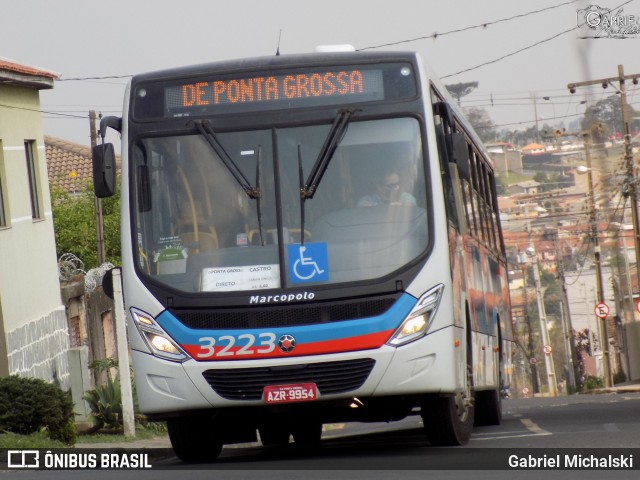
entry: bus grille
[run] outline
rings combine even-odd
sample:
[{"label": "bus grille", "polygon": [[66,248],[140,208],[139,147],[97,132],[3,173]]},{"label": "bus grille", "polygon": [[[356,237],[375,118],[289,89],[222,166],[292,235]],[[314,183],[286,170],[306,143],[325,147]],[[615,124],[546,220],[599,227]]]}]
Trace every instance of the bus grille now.
[{"label": "bus grille", "polygon": [[265,385],[273,385],[315,383],[321,394],[333,394],[342,393],[357,389],[364,384],[375,364],[375,359],[359,359],[319,363],[291,365],[274,367],[211,369],[204,372],[203,376],[215,392],[223,398],[231,400],[261,400]]},{"label": "bus grille", "polygon": [[327,302],[299,305],[246,307],[242,308],[225,308],[201,310],[195,309],[170,309],[171,313],[184,325],[193,329],[235,329],[258,328],[271,328],[289,326],[308,325],[366,318],[381,315],[389,309],[397,299],[399,295],[389,295],[380,297],[336,302]]}]

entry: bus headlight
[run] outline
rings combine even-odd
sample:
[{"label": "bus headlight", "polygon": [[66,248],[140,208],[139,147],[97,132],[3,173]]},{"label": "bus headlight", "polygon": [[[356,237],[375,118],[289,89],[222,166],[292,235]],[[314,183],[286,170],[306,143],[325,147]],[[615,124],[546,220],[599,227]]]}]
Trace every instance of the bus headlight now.
[{"label": "bus headlight", "polygon": [[416,340],[425,336],[432,322],[440,302],[445,285],[440,284],[431,289],[422,296],[412,310],[407,316],[400,326],[394,333],[386,343],[391,346],[399,346]]},{"label": "bus headlight", "polygon": [[131,307],[131,314],[134,323],[152,353],[156,356],[166,359],[179,362],[187,360],[189,357],[170,337],[154,319],[151,315]]}]

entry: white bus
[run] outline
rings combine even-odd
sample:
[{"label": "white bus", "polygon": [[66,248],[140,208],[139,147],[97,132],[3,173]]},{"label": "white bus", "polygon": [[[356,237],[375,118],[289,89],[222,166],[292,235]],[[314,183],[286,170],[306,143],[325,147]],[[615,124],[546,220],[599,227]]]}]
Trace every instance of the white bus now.
[{"label": "white bus", "polygon": [[319,445],[324,423],[392,421],[421,414],[428,440],[433,446],[466,444],[474,424],[498,424],[501,418],[501,389],[509,385],[513,341],[504,248],[499,220],[494,172],[480,142],[441,85],[415,52],[327,52],[218,62],[133,76],[125,97],[123,118],[107,117],[101,123],[102,144],[94,148],[94,183],[98,197],[113,195],[115,180],[114,146],[103,142],[108,126],[121,132],[122,278],[139,407],[151,420],[166,420],[174,451],[185,461],[217,458],[224,444],[260,439],[264,445]]}]

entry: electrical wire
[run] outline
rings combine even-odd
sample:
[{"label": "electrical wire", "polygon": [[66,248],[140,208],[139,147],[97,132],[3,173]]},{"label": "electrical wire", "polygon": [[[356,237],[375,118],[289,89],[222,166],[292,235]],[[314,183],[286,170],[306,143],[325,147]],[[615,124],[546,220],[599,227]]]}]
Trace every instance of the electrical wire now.
[{"label": "electrical wire", "polygon": [[37,109],[32,109],[32,108],[12,106],[13,105],[0,104],[0,107],[19,110],[28,111],[44,114],[72,118],[79,118],[86,119],[88,116],[82,116],[64,113],[59,112],[55,112]]},{"label": "electrical wire", "polygon": [[501,56],[495,59],[461,70],[460,71],[442,76],[441,79],[445,79],[464,73],[475,70],[482,67],[493,64],[510,57],[513,56],[542,44],[548,42],[577,29],[581,27],[576,26],[556,34],[550,37],[532,44],[510,53]]},{"label": "electrical wire", "polygon": [[554,9],[577,2],[578,0],[572,0],[560,4],[528,12],[497,20],[452,30],[446,32],[438,33],[437,32],[430,35],[417,37],[415,38],[386,43],[374,46],[364,47],[356,50],[361,51],[390,46],[394,46],[407,43],[428,39],[433,39],[447,35],[458,33],[480,28],[484,29],[490,26],[516,19],[525,17],[546,11]]}]

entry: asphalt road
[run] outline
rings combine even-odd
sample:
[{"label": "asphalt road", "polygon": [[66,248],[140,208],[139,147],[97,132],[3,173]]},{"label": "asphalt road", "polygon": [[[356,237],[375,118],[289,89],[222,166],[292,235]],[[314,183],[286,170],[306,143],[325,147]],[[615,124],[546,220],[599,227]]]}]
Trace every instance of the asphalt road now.
[{"label": "asphalt road", "polygon": [[[175,479],[177,475],[187,475],[191,478],[230,479],[262,478],[269,479],[387,479],[424,478],[523,479],[635,479],[640,478],[640,393],[581,395],[563,397],[504,400],[503,405],[503,421],[500,426],[476,427],[468,446],[448,449],[431,447],[423,434],[420,417],[415,416],[396,423],[335,425],[323,434],[322,448],[312,451],[299,450],[291,446],[285,449],[267,449],[255,444],[233,448],[226,447],[218,461],[210,464],[185,464],[172,455],[154,460],[152,471],[43,471],[0,472],[0,479],[15,475],[22,479],[67,479],[82,478],[97,479],[116,478],[120,480]],[[577,470],[514,468],[508,464],[508,457],[514,454],[519,458],[531,454],[541,461],[567,452],[586,456],[596,452],[623,456],[634,455],[634,470],[587,469]]]}]

